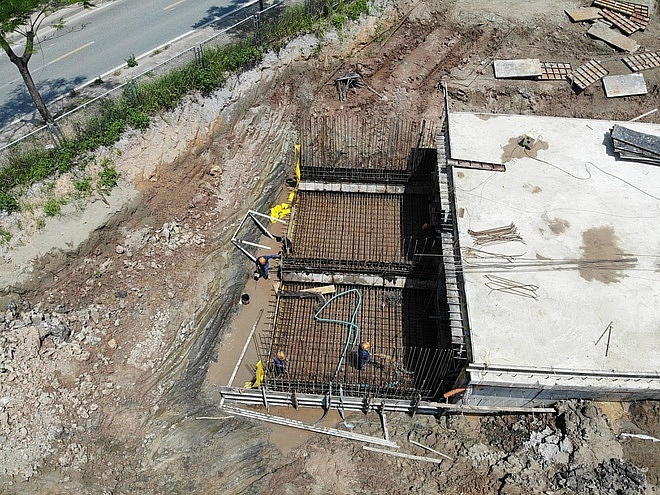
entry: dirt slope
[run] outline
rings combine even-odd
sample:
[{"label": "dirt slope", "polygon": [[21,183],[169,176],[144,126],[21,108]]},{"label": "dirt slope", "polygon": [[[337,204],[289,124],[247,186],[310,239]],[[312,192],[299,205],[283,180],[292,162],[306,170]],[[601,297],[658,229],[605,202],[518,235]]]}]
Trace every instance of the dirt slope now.
[{"label": "dirt slope", "polygon": [[[409,437],[448,456],[440,465],[364,451],[358,443],[314,435],[285,449],[273,440],[281,433],[267,425],[240,419],[196,420],[198,416],[226,416],[217,408],[218,396],[206,372],[217,353],[217,344],[231,332],[237,300],[250,275],[250,267],[228,242],[245,208],[264,209],[273,204],[292,169],[296,122],[304,114],[360,113],[377,120],[391,116],[437,121],[443,113],[442,83],[448,84],[452,110],[535,114],[628,120],[658,106],[658,69],[645,72],[649,95],[608,100],[597,83],[578,95],[565,82],[497,81],[491,76],[493,58],[529,58],[577,64],[596,58],[613,73],[627,73],[619,53],[585,35],[586,26],[571,23],[562,10],[582,5],[579,1],[501,1],[435,0],[376,6],[371,17],[322,42],[311,38],[299,39],[280,54],[270,56],[259,68],[235,79],[210,99],[192,98],[141,135],[129,135],[111,154],[122,173],[122,187],[133,192],[110,221],[75,252],[32,265],[41,278],[9,294],[12,301],[0,321],[0,493],[256,493],[295,494],[376,493],[521,494],[526,493],[657,493],[660,482],[660,442],[618,436],[623,432],[660,437],[659,407],[656,403],[616,404],[567,403],[556,416],[451,417],[388,416],[389,433],[405,453],[434,457],[433,453],[408,443]],[[368,83],[340,102],[331,80],[356,69]],[[346,419],[360,433],[382,436],[379,417],[353,414]],[[659,50],[660,23],[655,12],[647,31],[633,35],[646,50]],[[79,226],[73,221],[60,227],[62,233]],[[220,362],[233,366],[229,356],[220,355]]]}]

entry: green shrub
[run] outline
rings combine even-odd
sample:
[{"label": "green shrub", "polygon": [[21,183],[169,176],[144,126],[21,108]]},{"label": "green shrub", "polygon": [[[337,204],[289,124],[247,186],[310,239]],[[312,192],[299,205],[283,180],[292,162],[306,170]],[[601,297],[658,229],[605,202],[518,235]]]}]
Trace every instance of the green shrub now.
[{"label": "green shrub", "polygon": [[334,14],[331,19],[331,22],[334,27],[337,31],[341,31],[343,27],[345,18],[344,15],[340,14]]},{"label": "green shrub", "polygon": [[125,60],[126,62],[128,67],[133,68],[131,67],[135,67],[139,64],[138,63],[134,54],[132,54],[126,59]]},{"label": "green shrub", "polygon": [[7,244],[11,239],[11,233],[7,230],[1,226],[0,227],[0,245]]},{"label": "green shrub", "polygon": [[369,10],[367,0],[353,0],[353,1],[345,5],[345,12],[349,19],[354,20],[358,20],[361,14],[368,14]]},{"label": "green shrub", "polygon": [[61,210],[62,202],[59,200],[51,198],[52,199],[48,199],[44,205],[43,209],[46,216],[51,217],[61,214]]},{"label": "green shrub", "polygon": [[20,210],[19,204],[16,198],[10,193],[0,192],[0,211],[4,211],[10,213],[15,212]]},{"label": "green shrub", "polygon": [[89,195],[92,190],[91,178],[86,176],[85,177],[73,181],[74,189],[81,195]]},{"label": "green shrub", "polygon": [[103,167],[99,175],[98,186],[99,189],[104,192],[108,192],[112,190],[117,184],[119,174],[115,168],[111,164],[107,163],[103,163]]}]

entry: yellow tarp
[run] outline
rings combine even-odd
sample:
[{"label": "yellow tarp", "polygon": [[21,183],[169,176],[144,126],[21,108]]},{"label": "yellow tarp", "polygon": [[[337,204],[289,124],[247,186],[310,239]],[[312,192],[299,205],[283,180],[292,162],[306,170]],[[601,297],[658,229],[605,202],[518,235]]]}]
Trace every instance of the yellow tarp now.
[{"label": "yellow tarp", "polygon": [[250,382],[245,382],[245,388],[259,388],[265,376],[263,365],[261,360],[259,360],[256,365],[256,371],[254,380]]},{"label": "yellow tarp", "polygon": [[287,215],[291,213],[290,205],[287,203],[282,203],[272,207],[270,211],[270,216],[274,218],[271,219],[271,223],[276,223],[276,219],[280,219]]},{"label": "yellow tarp", "polygon": [[296,162],[295,173],[297,180],[297,182],[300,182],[301,176],[300,166],[301,160],[300,162],[301,152],[300,154],[301,148],[299,144],[295,146],[296,158]]},{"label": "yellow tarp", "polygon": [[295,145],[296,161],[295,171],[296,181],[297,179],[296,185],[293,191],[291,191],[288,197],[288,202],[293,202],[296,194],[301,177],[300,164],[301,156],[300,152],[301,148],[299,144]]}]

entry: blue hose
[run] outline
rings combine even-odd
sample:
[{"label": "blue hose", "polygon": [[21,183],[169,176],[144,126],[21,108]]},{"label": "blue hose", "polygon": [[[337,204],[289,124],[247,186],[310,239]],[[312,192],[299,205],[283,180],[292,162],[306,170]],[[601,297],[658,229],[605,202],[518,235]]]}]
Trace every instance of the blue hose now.
[{"label": "blue hose", "polygon": [[[324,303],[316,312],[314,316],[314,319],[320,322],[336,323],[338,324],[347,325],[349,329],[345,346],[330,383],[335,379],[342,365],[349,348],[352,345],[356,345],[359,339],[359,335],[360,331],[359,326],[354,322],[362,303],[362,297],[360,291],[357,289],[350,289],[346,291],[335,295]],[[319,315],[331,302],[340,297],[350,294],[350,293],[354,293],[358,296],[358,301],[349,321],[323,318],[319,317]]]},{"label": "blue hose", "polygon": [[[347,338],[344,348],[332,377],[329,383],[328,400],[323,416],[313,424],[319,424],[326,416],[329,410],[332,399],[332,388],[333,382],[339,372],[344,360],[350,346],[354,345],[358,342],[360,330],[358,325],[354,322],[362,303],[362,297],[360,291],[356,289],[351,289],[335,295],[323,303],[323,305],[314,313],[314,319],[320,322],[335,323],[349,326]],[[358,300],[350,321],[323,318],[319,317],[322,311],[333,301],[338,298],[349,294],[353,292],[357,294]],[[340,396],[343,396],[343,390],[340,385]],[[346,427],[350,427],[347,423]]]}]

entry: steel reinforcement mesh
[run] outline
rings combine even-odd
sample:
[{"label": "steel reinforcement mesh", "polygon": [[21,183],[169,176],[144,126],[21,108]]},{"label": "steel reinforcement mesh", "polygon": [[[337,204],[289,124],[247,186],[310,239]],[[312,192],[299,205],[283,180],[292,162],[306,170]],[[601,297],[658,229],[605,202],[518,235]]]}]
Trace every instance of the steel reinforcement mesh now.
[{"label": "steel reinforcement mesh", "polygon": [[406,182],[428,159],[427,149],[435,149],[433,126],[425,122],[417,122],[392,119],[381,119],[377,121],[355,116],[340,115],[305,118],[299,124],[299,137],[301,145],[301,175],[303,180],[310,180],[370,182]]},{"label": "steel reinforcement mesh", "polygon": [[429,276],[434,274],[431,258],[417,256],[422,253],[428,253],[439,247],[439,240],[420,237],[421,225],[428,220],[430,196],[426,194],[384,194],[300,191],[297,196],[291,231],[292,251],[283,261],[283,270],[288,271],[334,271],[368,273],[386,273],[406,275],[415,271],[421,275],[425,273]]},{"label": "steel reinforcement mesh", "polygon": [[[407,399],[435,399],[447,384],[442,383],[452,364],[451,350],[439,348],[438,320],[435,314],[435,291],[408,289],[395,289],[349,286],[337,286],[335,298],[315,317],[316,312],[334,295],[318,296],[300,291],[311,286],[295,283],[285,283],[279,295],[272,329],[261,336],[261,354],[266,363],[270,363],[267,379],[268,386],[276,390],[318,394],[325,394],[331,381],[336,395],[340,387],[347,396],[362,397],[366,396]],[[357,366],[357,346],[361,340],[371,343],[371,362],[360,371]],[[286,373],[277,376],[272,365],[274,356],[280,350],[287,356]],[[359,333],[348,324],[357,308],[354,323],[359,327]]]}]

